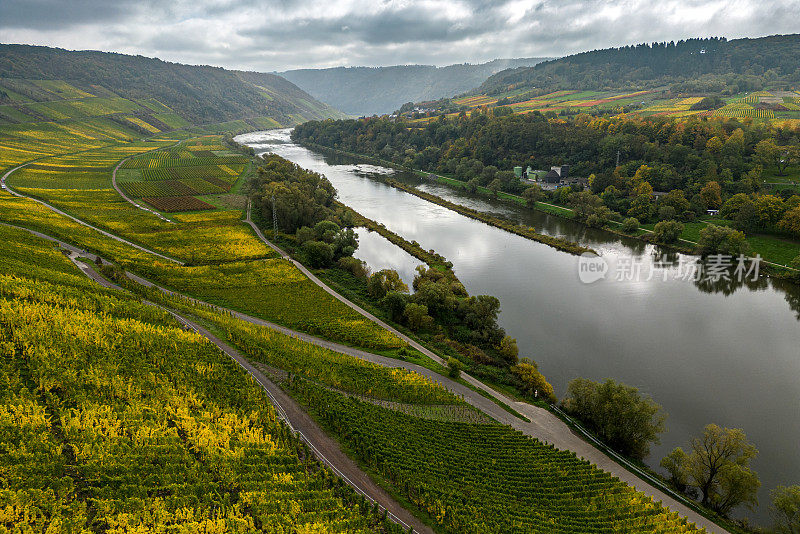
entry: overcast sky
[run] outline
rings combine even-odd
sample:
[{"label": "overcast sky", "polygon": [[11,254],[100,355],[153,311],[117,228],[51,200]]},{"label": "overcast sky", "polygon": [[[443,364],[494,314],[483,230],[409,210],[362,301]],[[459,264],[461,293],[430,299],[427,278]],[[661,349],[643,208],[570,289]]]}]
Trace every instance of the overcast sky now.
[{"label": "overcast sky", "polygon": [[365,65],[372,66],[416,63],[440,65],[516,57],[560,56],[596,48],[700,36],[755,37],[780,33],[800,33],[800,0],[635,0],[623,1],[577,0],[547,1],[420,0],[390,1],[368,0],[327,1],[263,0],[182,0],[175,2],[144,0],[0,0],[0,42],[37,44],[67,48],[112,51],[156,57],[171,61],[264,71],[296,68]]}]

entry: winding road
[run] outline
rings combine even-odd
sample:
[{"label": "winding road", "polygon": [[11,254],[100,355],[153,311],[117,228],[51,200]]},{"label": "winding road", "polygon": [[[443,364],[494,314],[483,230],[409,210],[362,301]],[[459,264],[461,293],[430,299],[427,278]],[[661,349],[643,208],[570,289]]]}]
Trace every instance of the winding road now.
[{"label": "winding road", "polygon": [[8,177],[16,171],[32,163],[32,161],[13,168],[8,171],[0,177],[0,188],[14,196],[31,200],[40,204],[60,215],[66,217],[75,222],[98,232],[105,236],[130,246],[141,251],[184,266],[184,262],[159,253],[130,241],[90,224],[67,213],[39,199],[16,192],[6,182]]},{"label": "winding road", "polygon": [[[463,397],[465,401],[501,423],[507,424],[529,436],[554,445],[558,449],[569,450],[615,476],[710,532],[723,533],[727,531],[687,506],[679,495],[669,494],[666,488],[656,488],[657,480],[647,481],[647,475],[637,476],[584,439],[552,413],[544,409],[511,399],[465,373],[461,376],[466,382],[516,410],[531,421],[524,421],[476,391],[419,365],[366,352],[295,331],[236,311],[213,306],[218,309],[229,312],[239,319],[275,330],[313,344],[384,366],[411,370],[430,378]],[[375,500],[403,523],[413,526],[416,532],[431,532],[427,528],[376,485],[343,453],[336,443],[315,425],[300,407],[279,388],[251,365],[237,351],[187,319],[171,311],[181,321],[204,335],[243,366],[266,390],[284,413],[291,424],[307,430],[311,437],[306,436],[312,446],[322,453],[321,459],[340,472],[360,492]],[[248,206],[245,222],[250,225],[261,240],[284,258],[291,262],[313,282],[347,306],[396,335],[433,360],[444,364],[441,358],[417,342],[335,292],[275,244],[269,242],[251,218],[251,205]],[[138,249],[172,261],[177,261],[144,248],[86,223],[38,199],[32,199],[54,211],[107,236],[130,245]],[[73,260],[84,273],[107,287],[107,282],[89,266],[74,258],[77,254],[95,260],[94,255],[65,244],[72,253]],[[28,198],[7,188],[5,182],[9,175],[25,165],[21,165],[10,170],[2,176],[2,187],[17,196]],[[132,273],[127,273],[131,279],[148,286],[159,287]],[[59,240],[34,232],[39,236],[62,244]],[[627,462],[618,456],[618,461]]]},{"label": "winding road", "polygon": [[[172,315],[178,321],[206,338],[241,366],[269,396],[279,416],[295,435],[304,441],[318,459],[352,487],[358,493],[387,512],[391,519],[405,528],[421,534],[434,534],[432,529],[419,520],[372,480],[355,462],[342,451],[337,441],[327,435],[299,404],[251,363],[237,350],[200,325],[173,310],[143,299],[146,304],[163,309]],[[80,259],[85,258],[98,262],[99,256],[42,233],[10,224],[0,223],[6,226],[26,231],[38,237],[54,243],[61,247],[75,266],[85,275],[103,287],[126,292],[127,290],[103,277],[91,266]],[[292,331],[254,318],[253,323],[269,327],[291,335]],[[131,279],[142,282],[149,287],[158,287],[134,275],[126,273]],[[100,258],[100,262],[108,264],[107,260]],[[295,333],[299,337],[305,334]]]}]

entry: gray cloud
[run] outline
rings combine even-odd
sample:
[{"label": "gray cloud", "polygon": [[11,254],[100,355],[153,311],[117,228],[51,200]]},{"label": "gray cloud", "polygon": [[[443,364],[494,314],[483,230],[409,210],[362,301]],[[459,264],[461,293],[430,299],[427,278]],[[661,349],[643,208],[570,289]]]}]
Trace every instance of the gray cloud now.
[{"label": "gray cloud", "polygon": [[748,37],[800,32],[800,0],[621,0],[500,0],[343,0],[180,0],[168,3],[125,0],[1,0],[0,5],[0,41],[39,44],[75,49],[99,49],[154,56],[167,60],[266,71],[318,66],[407,64],[412,63],[441,64],[484,61],[499,57],[559,56],[596,48],[704,36]]}]

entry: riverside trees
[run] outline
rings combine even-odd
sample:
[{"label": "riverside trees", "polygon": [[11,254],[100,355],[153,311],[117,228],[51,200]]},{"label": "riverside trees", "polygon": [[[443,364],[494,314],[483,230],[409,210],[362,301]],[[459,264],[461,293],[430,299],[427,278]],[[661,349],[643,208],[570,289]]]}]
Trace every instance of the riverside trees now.
[{"label": "riverside trees", "polygon": [[646,457],[649,453],[651,443],[659,443],[659,434],[665,430],[665,423],[666,416],[661,407],[648,397],[642,396],[636,388],[608,379],[603,383],[581,378],[571,380],[562,404],[567,413],[578,418],[599,434],[611,447],[627,455],[640,460]]},{"label": "riverside trees", "polygon": [[678,447],[661,460],[661,465],[670,473],[672,480],[679,489],[688,489],[695,488],[700,492],[702,504],[713,509],[722,515],[728,515],[732,509],[742,504],[752,507],[757,504],[756,493],[761,484],[756,473],[750,469],[749,463],[758,453],[755,446],[747,440],[745,433],[740,429],[722,428],[715,424],[709,424],[705,428],[702,436],[691,440],[689,453]]}]

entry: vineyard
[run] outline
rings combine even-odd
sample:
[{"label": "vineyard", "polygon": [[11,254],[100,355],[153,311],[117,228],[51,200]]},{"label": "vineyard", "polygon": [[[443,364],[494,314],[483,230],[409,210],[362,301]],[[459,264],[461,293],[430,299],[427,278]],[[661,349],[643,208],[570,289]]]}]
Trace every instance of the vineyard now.
[{"label": "vineyard", "polygon": [[[261,530],[276,532],[374,532],[394,529],[361,503],[348,487],[313,460],[277,418],[267,395],[233,362],[199,334],[184,332],[170,315],[157,308],[142,305],[127,296],[93,287],[87,288],[2,274],[0,278],[0,377],[0,433],[6,460],[0,473],[2,516],[0,526],[17,532],[72,531],[141,532],[145,531],[234,532]],[[46,255],[53,274],[40,273],[43,278],[62,279],[71,264],[45,242],[22,241],[41,258]],[[5,241],[16,239],[12,232],[4,232]]]},{"label": "vineyard", "polygon": [[144,197],[143,200],[157,209],[166,213],[190,211],[198,211],[215,209],[214,205],[205,202],[192,196],[162,196],[160,197]]},{"label": "vineyard", "polygon": [[340,395],[295,377],[288,386],[294,396],[310,407],[324,427],[335,435],[365,464],[376,470],[412,503],[445,527],[448,532],[462,533],[685,532],[697,530],[683,519],[608,474],[567,452],[559,451],[503,425],[481,425],[425,420]]},{"label": "vineyard", "polygon": [[767,109],[758,109],[747,103],[741,102],[735,102],[722,107],[713,112],[713,116],[720,117],[749,118],[771,119],[775,118],[774,111]]}]

